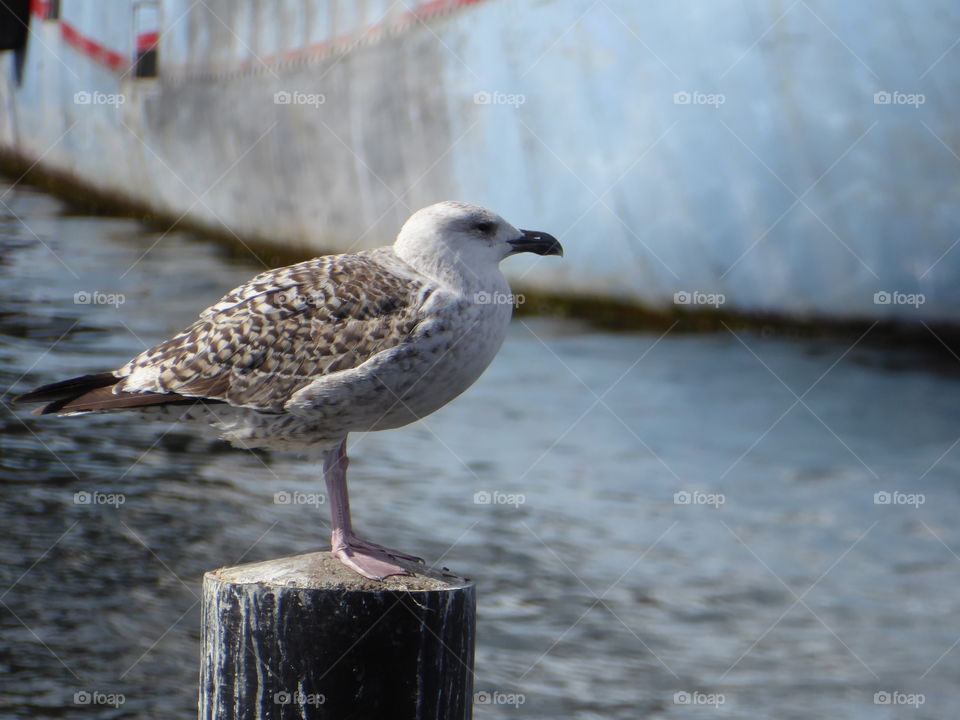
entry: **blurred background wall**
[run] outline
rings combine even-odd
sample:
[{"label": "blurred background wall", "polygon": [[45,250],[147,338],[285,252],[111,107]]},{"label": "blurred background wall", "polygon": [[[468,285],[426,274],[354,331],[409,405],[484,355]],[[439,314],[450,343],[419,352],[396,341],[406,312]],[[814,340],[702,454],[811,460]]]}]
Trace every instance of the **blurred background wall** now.
[{"label": "blurred background wall", "polygon": [[[518,262],[511,272],[521,285],[563,295],[592,295],[652,305],[811,317],[953,322],[960,295],[960,130],[957,125],[960,6],[945,0],[835,3],[824,0],[682,0],[666,3],[596,0],[390,2],[213,0],[206,3],[63,0],[51,19],[47,3],[36,3],[25,51],[0,53],[0,145],[23,165],[36,164],[115,198],[237,236],[315,252],[385,245],[412,210],[451,197],[490,206],[518,225],[551,229],[569,250],[567,263]],[[153,30],[157,34],[158,77],[138,77],[133,65],[139,41]]]}]

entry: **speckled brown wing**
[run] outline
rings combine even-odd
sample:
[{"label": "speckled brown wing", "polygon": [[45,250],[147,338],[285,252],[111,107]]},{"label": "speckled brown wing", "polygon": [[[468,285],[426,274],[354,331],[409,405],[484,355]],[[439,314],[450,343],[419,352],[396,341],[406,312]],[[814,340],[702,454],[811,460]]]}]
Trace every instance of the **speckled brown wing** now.
[{"label": "speckled brown wing", "polygon": [[417,281],[394,274],[366,254],[330,256],[263,273],[233,291],[202,313],[198,321],[171,339],[146,351],[116,372],[122,379],[115,391],[176,393],[182,396],[211,399],[265,411],[281,411],[287,398],[319,376],[356,367],[375,355],[407,341],[419,320],[418,310],[424,287]]}]

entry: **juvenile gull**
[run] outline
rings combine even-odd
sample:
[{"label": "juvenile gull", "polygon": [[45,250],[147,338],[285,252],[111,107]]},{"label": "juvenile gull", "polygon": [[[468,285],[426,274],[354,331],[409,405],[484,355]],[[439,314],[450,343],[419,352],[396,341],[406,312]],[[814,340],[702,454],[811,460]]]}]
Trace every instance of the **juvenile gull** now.
[{"label": "juvenile gull", "polygon": [[206,309],[191,327],[137,356],[118,370],[74,378],[41,387],[18,397],[19,401],[48,403],[35,414],[79,415],[88,413],[135,410],[148,416],[207,423],[237,447],[310,452],[321,457],[332,517],[332,553],[349,567],[371,580],[407,573],[390,558],[417,559],[356,537],[351,524],[346,481],[348,432],[384,430],[409,424],[442,407],[473,384],[490,363],[502,344],[512,311],[510,288],[498,264],[512,254],[563,255],[559,242],[547,233],[519,230],[488,209],[448,200],[415,212],[403,226],[393,246],[350,254],[326,256],[262,273]]}]

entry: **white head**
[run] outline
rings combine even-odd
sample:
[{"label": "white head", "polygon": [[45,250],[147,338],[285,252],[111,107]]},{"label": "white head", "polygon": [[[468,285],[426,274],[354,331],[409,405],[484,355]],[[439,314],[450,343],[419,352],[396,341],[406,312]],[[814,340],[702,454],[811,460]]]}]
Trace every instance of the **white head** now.
[{"label": "white head", "polygon": [[540,255],[563,255],[562,248],[557,240],[547,233],[519,230],[491,210],[455,201],[444,201],[424,208],[413,214],[403,226],[394,245],[396,254],[416,269],[439,280],[458,283],[464,280],[473,285],[471,278],[480,279],[494,271],[502,260],[510,255],[522,252],[533,252]]}]

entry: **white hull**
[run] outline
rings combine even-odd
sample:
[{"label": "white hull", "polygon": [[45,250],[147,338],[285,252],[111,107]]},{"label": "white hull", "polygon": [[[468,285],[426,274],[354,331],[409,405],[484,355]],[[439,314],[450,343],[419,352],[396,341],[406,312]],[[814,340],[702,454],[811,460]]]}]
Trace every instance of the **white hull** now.
[{"label": "white hull", "polygon": [[[337,251],[387,244],[410,211],[444,198],[490,206],[515,224],[551,230],[568,251],[564,262],[510,261],[508,271],[523,285],[561,294],[587,293],[668,308],[679,297],[733,311],[833,318],[952,322],[960,299],[960,136],[955,39],[960,33],[960,6],[946,0],[832,3],[822,0],[793,5],[765,0],[688,0],[668,3],[568,0],[425,3],[416,18],[391,2],[208,0],[209,10],[188,0],[163,0],[137,18],[127,0],[63,0],[56,21],[33,16],[19,83],[14,52],[0,52],[0,147],[87,186],[199,224],[292,247]],[[158,79],[136,79],[125,65],[152,22],[160,33]],[[96,46],[111,49],[123,62],[97,55]]]}]

